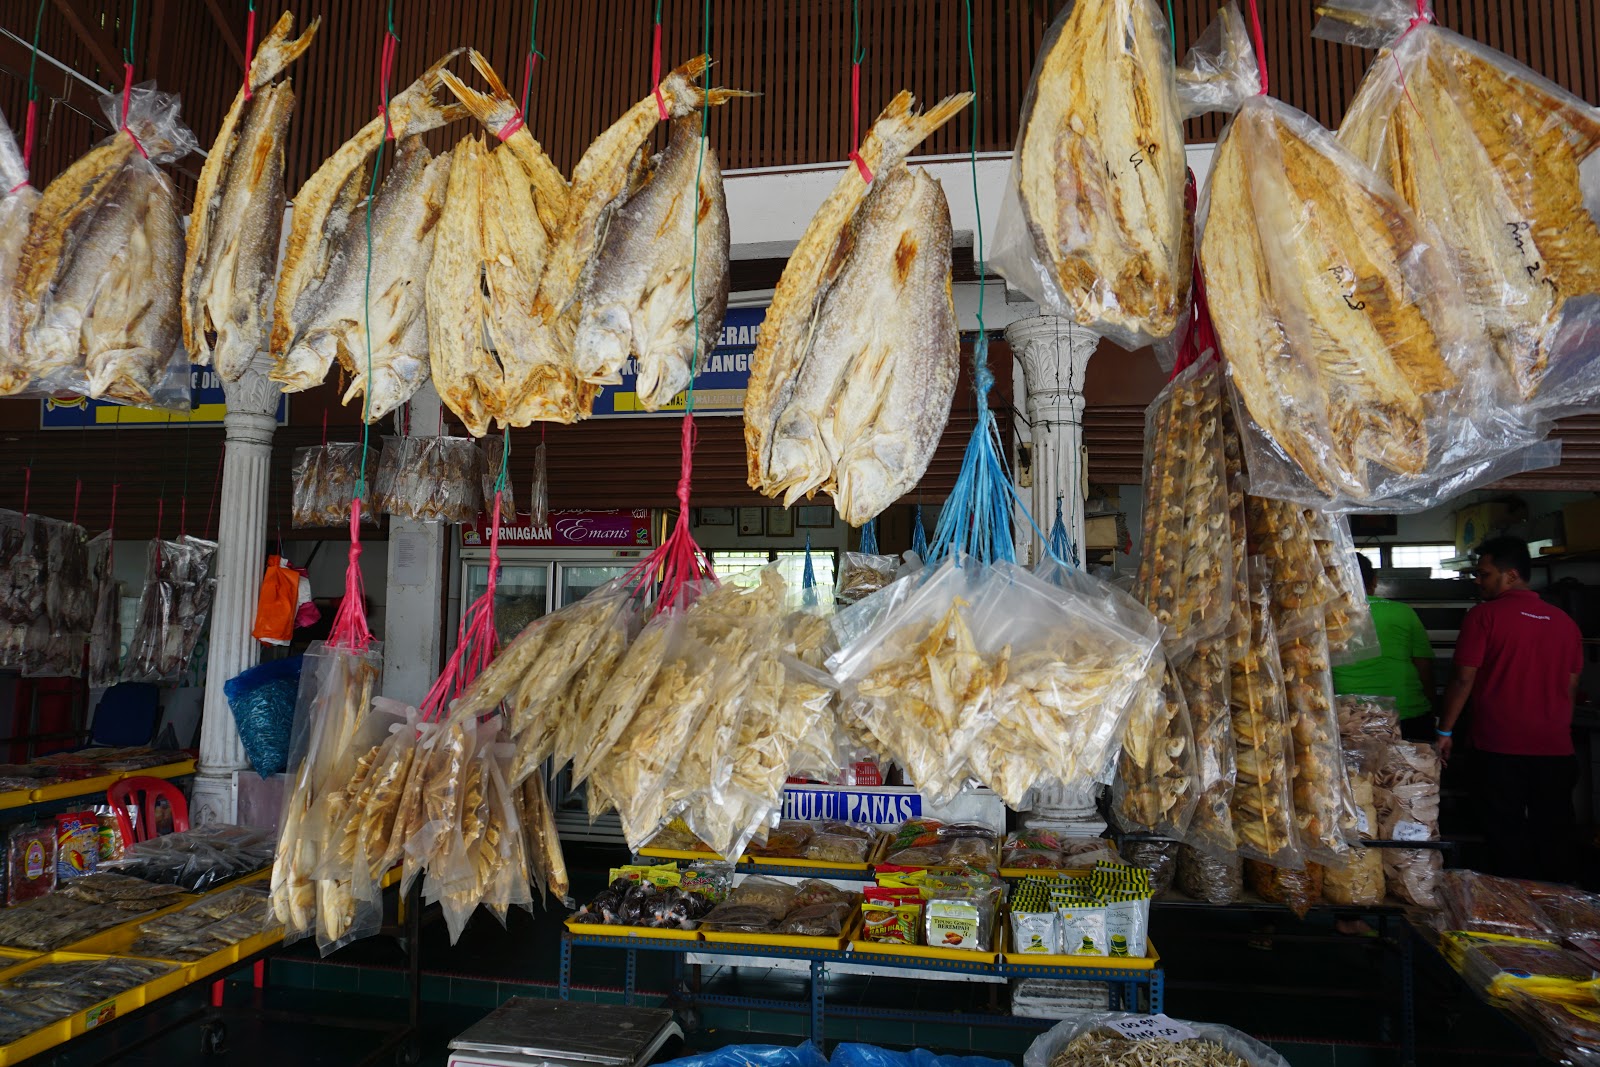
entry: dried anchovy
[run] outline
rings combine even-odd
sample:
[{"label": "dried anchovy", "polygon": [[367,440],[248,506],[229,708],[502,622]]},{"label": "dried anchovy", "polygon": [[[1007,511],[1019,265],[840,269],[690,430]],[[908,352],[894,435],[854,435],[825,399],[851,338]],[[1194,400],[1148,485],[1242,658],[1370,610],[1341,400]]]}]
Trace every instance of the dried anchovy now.
[{"label": "dried anchovy", "polygon": [[1048,1067],[1251,1067],[1247,1060],[1212,1041],[1196,1038],[1173,1042],[1157,1038],[1130,1039],[1107,1029],[1098,1029],[1079,1035],[1051,1059]]}]

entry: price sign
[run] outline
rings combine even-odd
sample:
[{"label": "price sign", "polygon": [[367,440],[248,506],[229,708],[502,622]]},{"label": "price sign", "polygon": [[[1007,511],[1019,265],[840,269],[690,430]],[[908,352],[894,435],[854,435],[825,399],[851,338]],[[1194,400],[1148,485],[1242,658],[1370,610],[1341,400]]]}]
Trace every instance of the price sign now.
[{"label": "price sign", "polygon": [[[1357,809],[1357,828],[1359,833],[1364,834],[1370,834],[1371,830],[1369,821],[1365,811],[1361,809]],[[391,540],[395,534],[391,532]]]},{"label": "price sign", "polygon": [[1135,1016],[1112,1022],[1108,1026],[1130,1040],[1157,1039],[1175,1043],[1198,1037],[1197,1032],[1186,1023],[1172,1019],[1163,1014],[1145,1016]]},{"label": "price sign", "polygon": [[1404,841],[1427,841],[1431,836],[1427,826],[1419,822],[1406,820],[1396,821],[1393,832],[1394,839]]}]

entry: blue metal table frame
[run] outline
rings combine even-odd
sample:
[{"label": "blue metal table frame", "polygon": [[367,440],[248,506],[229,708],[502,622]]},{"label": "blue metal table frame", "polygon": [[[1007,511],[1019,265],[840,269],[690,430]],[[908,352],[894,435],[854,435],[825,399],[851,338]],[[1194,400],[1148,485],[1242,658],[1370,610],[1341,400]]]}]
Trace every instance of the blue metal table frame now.
[{"label": "blue metal table frame", "polygon": [[739,957],[795,959],[810,961],[809,1015],[811,1039],[823,1042],[827,1013],[847,1017],[1045,1028],[1057,1021],[996,1014],[939,1012],[843,1005],[827,1006],[825,996],[828,963],[847,963],[928,972],[963,973],[1005,978],[1031,977],[1109,983],[1113,1010],[1140,1011],[1140,987],[1145,989],[1143,1010],[1153,1014],[1164,1010],[1164,973],[1159,965],[1145,971],[1087,965],[1073,966],[931,958],[834,950],[627,936],[606,936],[566,932],[562,935],[559,986],[560,999],[570,999],[573,946],[583,945],[619,949],[626,953],[624,1003],[633,1004],[637,971],[637,954],[641,951],[667,952],[673,956],[673,993],[678,1002],[745,1009],[793,1011],[792,1001],[704,993],[690,987],[684,976],[685,956],[692,953]]}]

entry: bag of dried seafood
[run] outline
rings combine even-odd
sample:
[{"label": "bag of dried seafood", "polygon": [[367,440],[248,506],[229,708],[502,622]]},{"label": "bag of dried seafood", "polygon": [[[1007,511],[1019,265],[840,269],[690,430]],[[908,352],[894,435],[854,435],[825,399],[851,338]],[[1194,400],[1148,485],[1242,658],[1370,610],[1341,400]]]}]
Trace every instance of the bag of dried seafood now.
[{"label": "bag of dried seafood", "polygon": [[1265,565],[1253,558],[1249,564],[1253,587],[1251,645],[1231,667],[1230,697],[1236,766],[1235,783],[1231,801],[1234,830],[1240,855],[1294,868],[1303,863],[1293,800],[1294,751],[1287,713],[1277,637],[1271,618],[1264,581],[1257,580]]},{"label": "bag of dried seafood", "polygon": [[[323,889],[316,875],[324,857],[322,848],[323,796],[353,779],[356,755],[350,752],[352,742],[365,723],[381,673],[381,648],[373,643],[361,652],[316,642],[306,651],[291,740],[285,794],[271,884],[274,911],[285,928],[288,943],[315,933],[334,942],[356,921],[354,895],[335,892],[336,886]],[[323,904],[332,909],[325,916]]]},{"label": "bag of dried seafood", "polygon": [[1389,696],[1379,695],[1338,694],[1335,702],[1342,742],[1347,746],[1371,742],[1395,743],[1401,741],[1396,698]]},{"label": "bag of dried seafood", "polygon": [[[483,454],[483,466],[481,480],[481,490],[485,514],[491,513],[497,485],[500,481],[504,464],[509,459],[505,437],[498,435],[489,435],[479,439],[479,446]],[[513,520],[517,514],[514,492],[511,480],[507,473],[504,483],[498,486],[501,497],[500,512],[506,521]]]},{"label": "bag of dried seafood", "polygon": [[[1374,767],[1374,800],[1379,819],[1378,839],[1431,841],[1438,839],[1440,764],[1432,745],[1403,742],[1389,744]],[[1383,849],[1384,871],[1389,891],[1407,903],[1428,907],[1436,906],[1435,888],[1444,866],[1442,853],[1434,849]]]},{"label": "bag of dried seafood", "polygon": [[115,577],[113,535],[107,530],[90,541],[89,548],[95,600],[94,617],[89,640],[87,683],[92,687],[108,687],[116,683],[120,668],[120,586]]},{"label": "bag of dried seafood", "polygon": [[550,505],[549,500],[546,445],[542,442],[535,447],[534,460],[534,471],[530,489],[530,524],[536,528],[547,526],[550,520]]},{"label": "bag of dried seafood", "polygon": [[1308,509],[1286,501],[1251,495],[1246,497],[1246,509],[1249,553],[1263,565],[1250,573],[1253,580],[1265,580],[1269,586],[1273,626],[1281,633],[1321,625],[1328,606],[1338,598],[1339,592],[1327,575],[1307,518]]},{"label": "bag of dried seafood", "polygon": [[1134,700],[1113,785],[1112,801],[1116,822],[1125,830],[1177,837],[1185,834],[1198,801],[1196,751],[1190,716],[1182,688],[1164,653],[1158,649],[1147,668],[1145,681]]},{"label": "bag of dried seafood", "polygon": [[1307,508],[1305,516],[1327,577],[1337,595],[1323,608],[1332,665],[1339,666],[1375,656],[1379,651],[1379,645],[1356,555],[1348,518]]},{"label": "bag of dried seafood", "polygon": [[1385,50],[1368,70],[1339,127],[1338,140],[1389,182],[1413,211],[1440,234],[1443,254],[1483,318],[1498,370],[1528,406],[1547,419],[1593,409],[1600,400],[1600,352],[1593,343],[1600,315],[1600,110],[1503,53],[1419,18],[1413,0],[1336,0],[1322,5],[1314,36]]},{"label": "bag of dried seafood", "polygon": [[216,580],[210,574],[218,543],[186,535],[174,541],[152,540],[147,551],[147,567],[134,630],[130,636],[120,678],[124,681],[153,682],[175,681],[184,675],[201,633],[205,628]]},{"label": "bag of dried seafood", "polygon": [[1214,904],[1230,904],[1240,899],[1243,891],[1243,862],[1237,853],[1223,854],[1212,854],[1185,844],[1180,850],[1175,883],[1179,891],[1192,898]]},{"label": "bag of dried seafood", "polygon": [[[1036,1039],[1023,1056],[1023,1067],[1195,1067],[1290,1067],[1287,1061],[1275,1051],[1236,1029],[1215,1023],[1167,1019],[1163,1015],[1145,1016],[1115,1012],[1092,1012],[1064,1020]],[[1114,1029],[1111,1024],[1149,1022],[1149,1034]]]},{"label": "bag of dried seafood", "polygon": [[1196,802],[1181,840],[1198,848],[1221,854],[1232,854],[1238,846],[1232,823],[1231,804],[1236,775],[1236,759],[1230,695],[1231,688],[1230,641],[1218,639],[1198,644],[1177,668],[1177,676],[1189,714],[1194,740],[1196,775]]},{"label": "bag of dried seafood", "polygon": [[1293,791],[1298,836],[1305,855],[1327,865],[1343,864],[1350,851],[1348,839],[1356,835],[1357,815],[1345,768],[1334,706],[1334,692],[1325,635],[1318,625],[1279,635],[1279,652],[1295,760]]},{"label": "bag of dried seafood", "polygon": [[1213,320],[1235,394],[1252,493],[1335,510],[1418,510],[1471,487],[1456,476],[1505,476],[1489,469],[1502,457],[1518,458],[1548,432],[1525,421],[1519,399],[1496,367],[1477,314],[1436,230],[1362,160],[1306,114],[1261,93],[1256,58],[1236,5],[1230,5],[1191,52],[1178,81],[1192,113],[1217,108],[1236,111],[1221,137],[1197,219],[1200,262],[1211,304],[1229,310]]},{"label": "bag of dried seafood", "polygon": [[883,589],[896,579],[899,561],[895,556],[858,552],[842,552],[834,592],[835,599],[844,604],[853,604]]},{"label": "bag of dried seafood", "polygon": [[1149,872],[1151,892],[1157,895],[1168,891],[1172,886],[1176,877],[1182,846],[1179,842],[1168,840],[1137,840],[1123,842],[1119,850],[1124,862]]},{"label": "bag of dried seafood", "polygon": [[483,485],[485,457],[474,438],[409,436],[385,437],[375,486],[375,507],[386,513],[423,522],[465,523],[474,520],[484,509]]},{"label": "bag of dried seafood", "polygon": [[568,910],[574,906],[570,894],[570,882],[543,771],[535,771],[517,790],[521,805],[518,812],[524,834],[524,849],[531,875],[543,901],[553,898]]},{"label": "bag of dried seafood", "polygon": [[1267,902],[1285,904],[1300,918],[1304,918],[1312,906],[1321,900],[1323,881],[1323,868],[1317,863],[1309,862],[1301,869],[1286,868],[1247,859],[1245,863],[1245,873],[1251,890]]},{"label": "bag of dried seafood", "polygon": [[1173,82],[1174,59],[1166,18],[1156,0],[1097,0],[1065,6],[1043,41],[1023,103],[1021,122],[990,261],[1016,287],[1053,315],[1065,316],[1132,351],[1171,334],[1187,301],[1191,270],[1184,239],[1186,170],[1180,109]]},{"label": "bag of dried seafood", "polygon": [[[296,449],[292,474],[292,523],[295,528],[345,526],[349,524],[351,500],[356,497],[363,450],[362,442],[334,442]],[[376,453],[367,456],[365,490],[360,497],[362,521],[374,525],[379,522],[379,510],[372,505],[372,490],[380,464]]]},{"label": "bag of dried seafood", "polygon": [[[1327,902],[1344,905],[1371,906],[1383,903],[1385,888],[1381,850],[1356,845],[1345,865],[1327,867],[1324,872],[1323,895]],[[1379,823],[1373,792],[1373,780],[1366,751],[1345,751],[1346,767],[1357,812],[1357,836],[1361,839],[1374,839]]]},{"label": "bag of dried seafood", "polygon": [[1133,593],[1166,628],[1168,653],[1179,655],[1198,642],[1220,636],[1232,621],[1231,600],[1235,556],[1227,539],[1230,529],[1228,470],[1223,449],[1222,413],[1224,405],[1221,364],[1213,361],[1184,370],[1145,409],[1145,494],[1139,570]]}]

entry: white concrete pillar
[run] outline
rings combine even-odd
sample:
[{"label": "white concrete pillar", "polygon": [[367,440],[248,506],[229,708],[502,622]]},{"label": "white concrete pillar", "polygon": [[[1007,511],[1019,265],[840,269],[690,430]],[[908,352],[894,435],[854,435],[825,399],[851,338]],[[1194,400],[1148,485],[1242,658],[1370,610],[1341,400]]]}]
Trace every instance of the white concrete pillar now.
[{"label": "white concrete pillar", "polygon": [[[447,539],[455,528],[445,523],[428,523],[390,516],[386,579],[387,583],[383,644],[382,695],[418,706],[443,667],[441,613],[443,609],[446,578],[443,567]],[[441,401],[431,383],[421,388],[411,401],[410,417],[414,436],[436,436],[440,422]]]},{"label": "white concrete pillar", "polygon": [[216,564],[216,587],[211,613],[199,764],[191,795],[190,816],[192,825],[236,822],[238,811],[237,773],[249,767],[223,687],[227,681],[259,661],[259,646],[251,636],[264,566],[270,461],[280,387],[267,379],[268,362],[259,356],[237,382],[224,384],[227,407]]},{"label": "white concrete pillar", "polygon": [[[1087,496],[1086,455],[1083,437],[1084,379],[1087,364],[1100,342],[1099,336],[1064,317],[1037,315],[1016,320],[1006,327],[1005,335],[1023,371],[1032,453],[1032,515],[1047,536],[1054,521],[1058,496],[1062,501],[1066,529],[1082,560],[1084,535],[1084,503]],[[1017,531],[1018,546],[1035,540],[1031,527],[1023,522]],[[1026,555],[1030,563],[1042,557],[1042,546]]]}]

